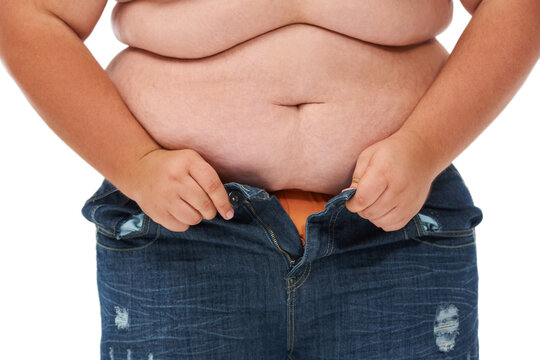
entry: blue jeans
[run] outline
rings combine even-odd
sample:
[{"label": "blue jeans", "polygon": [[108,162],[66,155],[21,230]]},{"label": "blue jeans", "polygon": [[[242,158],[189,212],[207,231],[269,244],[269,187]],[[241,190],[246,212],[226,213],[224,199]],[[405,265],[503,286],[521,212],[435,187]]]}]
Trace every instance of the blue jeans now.
[{"label": "blue jeans", "polygon": [[477,271],[475,226],[482,221],[482,211],[474,205],[468,189],[452,163],[433,181],[428,198],[419,213],[401,230],[386,232],[345,207],[345,201],[351,198],[357,190],[351,189],[336,195],[327,202],[323,211],[309,215],[306,225],[306,248],[302,248],[297,229],[277,198],[263,189],[234,182],[224,184],[236,213],[231,221],[224,220],[220,215],[192,226],[186,232],[172,232],[155,222],[106,179],[82,207],[82,214],[96,225],[97,278],[102,320],[101,359],[116,360],[245,359],[278,360],[353,359],[409,360],[431,359],[478,360]]}]

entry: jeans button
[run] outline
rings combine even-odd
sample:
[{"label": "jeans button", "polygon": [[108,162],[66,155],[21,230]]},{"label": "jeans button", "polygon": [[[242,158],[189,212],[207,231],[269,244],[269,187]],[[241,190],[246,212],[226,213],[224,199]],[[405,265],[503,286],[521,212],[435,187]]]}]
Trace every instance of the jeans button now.
[{"label": "jeans button", "polygon": [[229,200],[233,207],[238,207],[242,200],[242,196],[241,192],[234,190],[233,190],[229,192]]}]

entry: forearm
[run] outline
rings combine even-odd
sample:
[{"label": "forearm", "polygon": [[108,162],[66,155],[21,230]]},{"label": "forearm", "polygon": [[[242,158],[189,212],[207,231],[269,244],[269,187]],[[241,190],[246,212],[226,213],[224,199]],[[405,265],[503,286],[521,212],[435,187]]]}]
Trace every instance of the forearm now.
[{"label": "forearm", "polygon": [[448,166],[498,115],[513,97],[521,86],[540,56],[540,1],[534,0],[509,1],[505,0],[484,0],[478,7],[445,64],[432,84],[396,135],[406,134],[414,134],[426,149],[426,160],[430,160],[438,173]]},{"label": "forearm", "polygon": [[129,181],[137,161],[148,152],[160,147],[148,134],[132,115],[104,70],[100,66],[74,31],[62,21],[52,15],[40,14],[30,15],[23,19],[15,19],[10,23],[3,23],[0,32],[0,54],[6,67],[33,107],[53,131],[80,156],[104,176],[126,193],[130,192]]}]

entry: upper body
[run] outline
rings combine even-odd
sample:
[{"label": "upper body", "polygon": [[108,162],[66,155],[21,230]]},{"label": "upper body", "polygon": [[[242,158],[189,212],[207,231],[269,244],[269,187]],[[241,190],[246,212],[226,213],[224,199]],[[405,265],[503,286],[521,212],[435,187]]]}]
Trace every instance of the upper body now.
[{"label": "upper body", "polygon": [[452,17],[452,2],[448,0],[362,1],[218,1],[177,1],[133,0],[117,3],[112,14],[114,32],[119,40],[130,46],[116,57],[106,70],[126,103],[137,119],[160,145],[168,149],[191,148],[200,153],[217,171],[223,182],[235,181],[261,187],[271,191],[288,188],[336,194],[350,182],[356,159],[363,149],[397,130],[443,66],[449,53],[434,37],[447,27]]},{"label": "upper body", "polygon": [[515,94],[540,56],[540,3],[536,0],[461,0],[473,17],[450,54],[433,38],[450,23],[452,4],[449,0],[401,1],[229,1],[135,0],[117,5],[113,17],[115,35],[130,46],[116,57],[104,72],[83,44],[103,11],[106,0],[0,0],[0,57],[35,109],[53,130],[85,160],[137,203],[151,218],[173,231],[183,231],[202,220],[232,210],[222,182],[237,181],[273,190],[292,188],[335,194],[352,180],[357,190],[346,206],[387,231],[401,229],[414,215],[425,201],[431,181],[485,129]]}]

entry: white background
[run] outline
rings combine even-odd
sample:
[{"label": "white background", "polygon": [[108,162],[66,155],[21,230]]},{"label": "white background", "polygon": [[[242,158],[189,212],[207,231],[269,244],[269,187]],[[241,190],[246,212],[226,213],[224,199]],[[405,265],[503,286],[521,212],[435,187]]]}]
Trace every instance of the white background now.
[{"label": "white background", "polygon": [[[81,216],[80,210],[87,198],[97,190],[103,177],[57,137],[33,109],[4,68],[0,66],[0,109],[1,203],[0,212],[2,249],[0,253],[2,355],[6,359],[99,359],[100,317],[96,280],[94,225]],[[524,85],[503,112],[454,162],[468,186],[474,201],[483,211],[484,219],[476,229],[480,280],[479,301],[480,353],[483,359],[540,359],[537,348],[540,319],[539,304],[540,264],[538,260],[540,233],[538,229],[540,194],[538,187],[540,115],[540,67],[538,63]],[[112,32],[109,15],[115,2],[110,1],[94,31],[85,43],[103,68],[125,46],[116,40]],[[453,22],[438,38],[450,53],[471,17],[456,0]]]}]

